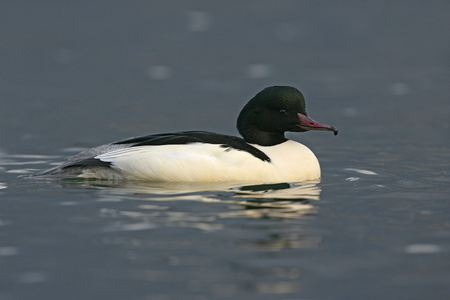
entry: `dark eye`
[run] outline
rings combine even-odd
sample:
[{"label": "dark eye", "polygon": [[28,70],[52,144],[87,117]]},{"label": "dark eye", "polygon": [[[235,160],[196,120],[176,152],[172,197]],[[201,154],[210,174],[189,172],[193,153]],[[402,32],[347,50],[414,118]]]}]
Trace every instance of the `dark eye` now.
[{"label": "dark eye", "polygon": [[287,114],[286,110],[283,109],[278,112],[282,115],[287,115]]}]

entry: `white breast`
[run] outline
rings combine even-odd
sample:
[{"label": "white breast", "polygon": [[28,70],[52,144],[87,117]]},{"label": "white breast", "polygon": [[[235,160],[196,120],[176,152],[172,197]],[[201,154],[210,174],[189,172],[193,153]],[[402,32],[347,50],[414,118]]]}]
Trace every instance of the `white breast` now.
[{"label": "white breast", "polygon": [[239,181],[267,183],[272,182],[291,182],[316,179],[320,178],[320,168],[317,158],[306,146],[290,140],[278,145],[268,147],[253,145],[270,156],[271,162],[265,162],[244,151],[224,148],[219,145],[198,143],[185,145],[140,146],[116,150],[95,157],[100,160],[111,163],[112,167],[128,179],[140,179],[152,181],[191,182],[222,182]]},{"label": "white breast", "polygon": [[276,182],[283,181],[293,182],[295,181],[312,180],[319,179],[321,176],[320,166],[318,160],[312,151],[307,147],[297,142],[290,140],[275,146],[264,147],[266,146],[252,145],[262,151],[271,158],[271,162],[273,171],[273,178]]}]

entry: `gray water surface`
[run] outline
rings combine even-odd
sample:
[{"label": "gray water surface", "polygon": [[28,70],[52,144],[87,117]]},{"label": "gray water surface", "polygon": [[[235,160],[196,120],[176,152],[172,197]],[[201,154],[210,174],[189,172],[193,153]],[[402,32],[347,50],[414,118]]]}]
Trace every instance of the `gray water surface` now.
[{"label": "gray water surface", "polygon": [[[188,299],[449,299],[450,293],[450,112],[448,84],[450,80],[450,5],[444,1],[370,2],[296,1],[258,1],[211,3],[176,1],[95,2],[82,4],[51,2],[4,2],[0,4],[0,232],[0,300],[47,299],[132,299],[153,300]],[[54,165],[84,149],[137,135],[184,130],[206,130],[236,135],[235,119],[242,106],[263,87],[278,84],[292,85],[303,91],[311,118],[339,128],[339,136],[319,131],[288,135],[312,149],[322,165],[321,181],[255,186],[240,184],[172,184],[62,180],[54,182],[16,178]]]}]

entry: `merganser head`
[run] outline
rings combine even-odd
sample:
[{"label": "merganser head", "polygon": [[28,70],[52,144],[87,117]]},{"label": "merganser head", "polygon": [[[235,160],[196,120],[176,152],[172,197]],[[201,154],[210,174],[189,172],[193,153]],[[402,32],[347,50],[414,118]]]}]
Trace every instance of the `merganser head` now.
[{"label": "merganser head", "polygon": [[245,140],[250,143],[268,146],[279,144],[287,140],[284,136],[285,131],[296,132],[301,132],[313,130],[326,131],[333,131],[336,136],[339,130],[331,126],[320,124],[307,116],[305,105],[305,100],[301,92],[295,88],[287,86],[271,86],[263,90],[254,96],[244,107],[240,113],[237,122],[237,126],[238,130]]}]

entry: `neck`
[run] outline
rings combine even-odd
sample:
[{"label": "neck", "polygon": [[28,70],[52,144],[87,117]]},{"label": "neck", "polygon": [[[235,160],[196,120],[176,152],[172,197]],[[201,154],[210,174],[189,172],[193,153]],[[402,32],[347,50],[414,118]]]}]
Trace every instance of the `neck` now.
[{"label": "neck", "polygon": [[263,146],[273,146],[284,142],[287,141],[283,133],[264,132],[255,128],[248,128],[250,129],[243,130],[239,130],[244,139],[247,143],[256,144]]},{"label": "neck", "polygon": [[272,132],[264,131],[260,129],[263,126],[256,126],[257,122],[257,115],[259,110],[254,107],[251,99],[244,107],[238,117],[237,124],[237,128],[239,132],[247,143],[255,144],[263,146],[273,146],[287,141],[284,135],[284,132]]}]

